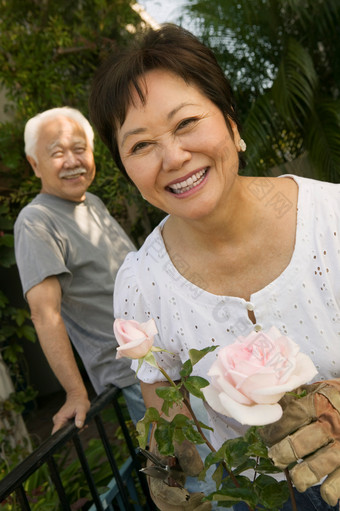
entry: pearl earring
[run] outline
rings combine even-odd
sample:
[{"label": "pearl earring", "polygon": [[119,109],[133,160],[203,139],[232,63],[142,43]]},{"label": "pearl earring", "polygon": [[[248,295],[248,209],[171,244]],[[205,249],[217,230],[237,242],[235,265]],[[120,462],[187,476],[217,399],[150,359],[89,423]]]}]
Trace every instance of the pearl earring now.
[{"label": "pearl earring", "polygon": [[239,147],[242,152],[245,152],[247,147],[245,141],[241,138],[239,141]]}]

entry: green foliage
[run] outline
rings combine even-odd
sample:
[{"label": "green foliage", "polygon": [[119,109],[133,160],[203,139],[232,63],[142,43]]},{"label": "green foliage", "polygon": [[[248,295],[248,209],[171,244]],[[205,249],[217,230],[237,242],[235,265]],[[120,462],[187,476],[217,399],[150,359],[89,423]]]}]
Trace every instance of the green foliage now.
[{"label": "green foliage", "polygon": [[193,18],[196,32],[215,52],[233,87],[243,127],[243,134],[248,146],[246,156],[248,163],[247,174],[265,175],[270,168],[296,159],[306,151],[309,157],[309,176],[338,183],[340,176],[340,140],[339,136],[340,114],[340,65],[338,57],[340,49],[340,5],[338,0],[326,0],[318,3],[313,0],[231,0],[189,0],[188,11]]},{"label": "green foliage", "polygon": [[[180,444],[185,440],[195,444],[207,443],[211,450],[204,462],[204,468],[199,475],[199,480],[204,480],[209,469],[214,466],[214,471],[212,477],[216,484],[216,490],[206,497],[208,501],[218,501],[220,506],[230,507],[239,502],[245,502],[251,510],[278,511],[289,498],[289,489],[286,481],[279,482],[269,474],[281,473],[269,458],[267,448],[262,439],[259,432],[260,428],[254,426],[249,428],[243,437],[226,440],[216,452],[205,436],[204,430],[212,429],[196,419],[191,409],[188,392],[204,400],[204,395],[199,391],[209,383],[203,378],[192,376],[193,365],[198,362],[209,352],[213,351],[216,347],[199,350],[190,349],[189,358],[183,365],[180,373],[181,379],[176,385],[173,381],[171,386],[156,388],[156,394],[164,400],[161,414],[153,407],[147,409],[145,416],[137,425],[138,441],[141,448],[145,449],[149,436],[150,426],[156,425],[154,435],[159,453],[163,456],[175,456],[175,444]],[[168,416],[170,408],[184,405],[191,413],[192,419],[181,413],[177,413],[171,420],[163,417],[163,413]],[[250,468],[253,472],[252,480],[242,474]],[[159,368],[163,375],[166,376],[165,370]]]},{"label": "green foliage", "polygon": [[[84,0],[75,2],[46,0],[1,0],[0,35],[0,85],[4,86],[8,103],[7,110],[13,115],[11,120],[0,124],[0,182],[3,198],[10,206],[10,214],[14,219],[22,207],[33,198],[40,188],[40,181],[34,177],[24,155],[23,140],[24,125],[28,118],[45,109],[67,105],[77,108],[88,116],[88,97],[93,75],[102,60],[116,48],[123,46],[146,25],[132,8],[129,0]],[[133,186],[127,182],[116,168],[108,151],[98,139],[95,145],[95,156],[98,175],[90,191],[101,197],[111,213],[122,223],[136,243],[140,244],[163,215],[150,206],[146,206]]]},{"label": "green foliage", "polygon": [[[15,387],[15,391],[0,401],[0,442],[1,446],[0,461],[0,478],[3,476],[28,455],[30,446],[28,438],[21,434],[19,439],[16,433],[18,425],[17,417],[24,411],[27,404],[33,400],[36,394],[34,390],[28,383],[28,378],[22,343],[26,341],[35,342],[35,333],[33,327],[28,323],[29,315],[27,310],[13,307],[4,293],[0,288],[0,363],[2,358],[8,368],[10,377]],[[0,267],[7,269],[11,267],[15,261],[13,245],[12,223],[9,217],[8,205],[0,205]]]}]

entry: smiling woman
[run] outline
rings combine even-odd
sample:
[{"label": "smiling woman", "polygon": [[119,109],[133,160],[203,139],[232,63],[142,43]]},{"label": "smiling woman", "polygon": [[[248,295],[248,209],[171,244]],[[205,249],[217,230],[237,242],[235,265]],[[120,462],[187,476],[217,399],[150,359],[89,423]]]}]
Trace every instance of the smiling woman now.
[{"label": "smiling woman", "polygon": [[217,106],[202,93],[197,86],[188,84],[177,75],[159,69],[148,71],[139,85],[145,99],[143,103],[136,91],[132,91],[132,100],[134,107],[128,108],[124,122],[117,130],[117,141],[121,160],[127,174],[150,203],[171,214],[194,219],[203,217],[224,205],[236,176],[235,172],[223,172],[227,155],[229,168],[237,168],[240,135],[234,122],[230,120],[228,125],[225,118]]},{"label": "smiling woman", "polygon": [[[211,51],[185,29],[171,25],[165,25],[158,30],[149,32],[131,48],[113,55],[100,68],[94,80],[90,101],[91,117],[100,135],[109,148],[120,170],[133,182],[148,201],[168,214],[139,250],[128,255],[115,280],[114,317],[143,323],[153,318],[158,332],[157,345],[166,351],[154,356],[173,381],[180,379],[181,366],[189,357],[189,350],[217,345],[228,346],[238,337],[275,328],[284,336],[289,336],[313,361],[322,380],[340,379],[340,355],[339,347],[340,289],[339,231],[340,217],[340,186],[292,176],[277,178],[247,177],[239,175],[245,143],[242,139],[231,88]],[[225,440],[244,434],[245,429],[238,421],[207,406],[212,431],[210,440],[217,450]],[[322,491],[328,505],[321,499],[319,485],[309,489],[299,498],[299,511],[320,510],[335,510],[334,504],[340,496],[340,478],[331,499]],[[156,368],[143,365],[138,372],[147,406],[160,406],[155,389],[165,384]],[[195,375],[206,377],[216,355],[212,351],[194,367]],[[333,463],[315,462],[325,467],[325,476],[337,468],[340,459],[336,450],[337,461]],[[313,445],[314,456],[324,459],[319,445]],[[328,421],[338,421],[338,414],[333,408]],[[185,509],[185,502],[177,502],[172,509]],[[165,511],[171,509],[165,497],[161,509]],[[288,502],[283,511],[292,510]],[[234,510],[244,509],[240,503]],[[137,371],[137,361],[131,365]]]}]

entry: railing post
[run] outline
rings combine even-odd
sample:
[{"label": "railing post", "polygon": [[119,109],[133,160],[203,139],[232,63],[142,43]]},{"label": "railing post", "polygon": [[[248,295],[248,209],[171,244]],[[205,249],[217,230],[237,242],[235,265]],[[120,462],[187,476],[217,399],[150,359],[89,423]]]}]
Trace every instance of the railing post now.
[{"label": "railing post", "polygon": [[77,433],[76,432],[72,439],[76,449],[78,457],[83,469],[86,478],[88,483],[91,494],[98,511],[104,511],[102,504],[89,467],[84,451]]},{"label": "railing post", "polygon": [[116,414],[127,444],[128,449],[136,467],[137,475],[147,502],[149,510],[157,510],[157,508],[152,500],[150,496],[148,485],[145,476],[141,474],[139,470],[142,468],[133,444],[127,427],[122,413],[118,403],[117,399],[113,399],[113,405],[115,409]]},{"label": "railing post", "polygon": [[52,480],[54,484],[59,497],[60,502],[62,506],[63,511],[71,511],[71,509],[60,477],[57,466],[53,457],[52,455],[51,457],[47,459],[47,462]]},{"label": "railing post", "polygon": [[105,450],[117,484],[119,491],[121,497],[125,507],[126,511],[133,509],[131,505],[127,494],[126,487],[124,484],[118,468],[116,463],[112,454],[111,447],[104,429],[102,421],[99,415],[94,417],[97,427],[98,431],[102,440]]},{"label": "railing post", "polygon": [[28,501],[27,496],[24,489],[22,485],[20,485],[15,491],[17,497],[23,511],[29,511],[32,509],[31,508]]}]

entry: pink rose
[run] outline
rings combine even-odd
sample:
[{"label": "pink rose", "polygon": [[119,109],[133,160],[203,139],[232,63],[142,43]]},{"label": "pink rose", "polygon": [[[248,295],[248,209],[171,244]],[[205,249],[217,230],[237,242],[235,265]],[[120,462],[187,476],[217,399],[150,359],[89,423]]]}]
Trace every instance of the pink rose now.
[{"label": "pink rose", "polygon": [[154,340],[152,337],[158,333],[154,320],[150,320],[145,323],[138,323],[137,321],[131,320],[116,319],[114,322],[114,333],[119,345],[117,351],[116,358],[126,357],[134,359],[139,359],[145,356],[152,348]]},{"label": "pink rose", "polygon": [[212,365],[208,373],[211,378],[211,384],[202,390],[209,405],[217,412],[235,419],[242,424],[255,425],[265,425],[276,421],[282,416],[282,409],[278,402],[284,394],[311,380],[317,373],[315,366],[309,357],[299,351],[299,346],[290,339],[282,335],[277,328],[273,327],[267,332],[253,332],[246,337],[239,336],[235,343],[219,350],[217,359]]}]

